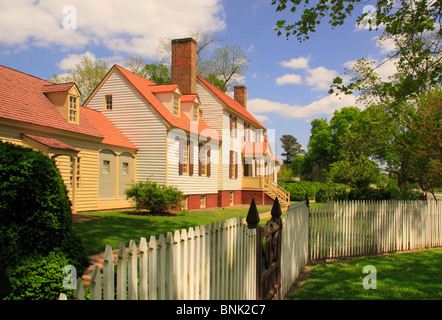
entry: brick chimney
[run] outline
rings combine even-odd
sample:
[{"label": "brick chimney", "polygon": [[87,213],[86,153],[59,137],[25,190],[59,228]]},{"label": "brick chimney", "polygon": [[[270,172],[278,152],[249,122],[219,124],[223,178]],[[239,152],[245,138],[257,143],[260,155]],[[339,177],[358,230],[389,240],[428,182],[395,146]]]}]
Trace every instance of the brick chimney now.
[{"label": "brick chimney", "polygon": [[182,94],[196,94],[196,84],[197,52],[197,44],[195,40],[191,38],[184,38],[182,39],[176,39],[172,40],[172,83],[178,84]]},{"label": "brick chimney", "polygon": [[247,91],[246,86],[235,86],[234,89],[234,99],[239,103],[246,109],[247,109]]}]

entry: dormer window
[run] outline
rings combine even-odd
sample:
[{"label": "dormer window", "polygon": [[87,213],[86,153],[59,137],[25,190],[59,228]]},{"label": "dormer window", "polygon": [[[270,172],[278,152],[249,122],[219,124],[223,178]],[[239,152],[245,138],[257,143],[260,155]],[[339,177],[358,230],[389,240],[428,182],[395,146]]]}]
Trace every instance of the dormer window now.
[{"label": "dormer window", "polygon": [[112,110],[113,102],[113,100],[112,95],[106,95],[105,98],[105,110]]},{"label": "dormer window", "polygon": [[193,108],[193,121],[197,122],[198,120],[199,113],[198,110],[199,109],[197,105],[194,105]]},{"label": "dormer window", "polygon": [[69,97],[69,122],[76,123],[78,123],[78,100],[76,97],[70,96]]},{"label": "dormer window", "polygon": [[179,115],[179,98],[176,96],[174,96],[173,101],[173,114],[177,116]]}]

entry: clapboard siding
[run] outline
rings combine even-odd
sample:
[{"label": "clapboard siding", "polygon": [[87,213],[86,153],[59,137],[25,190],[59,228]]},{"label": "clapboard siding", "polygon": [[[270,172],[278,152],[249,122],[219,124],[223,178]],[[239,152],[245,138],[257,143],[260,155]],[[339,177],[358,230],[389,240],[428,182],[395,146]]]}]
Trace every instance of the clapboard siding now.
[{"label": "clapboard siding", "polygon": [[[179,175],[179,141],[175,138],[178,137],[186,141],[190,138],[183,130],[170,131],[172,132],[168,136],[168,153],[167,157],[168,173],[168,185],[178,187],[185,195],[194,194],[212,194],[218,192],[217,184],[218,178],[218,167],[215,162],[211,161],[211,173],[209,177],[205,176],[199,176],[199,163],[198,158],[199,154],[199,150],[198,146],[199,142],[198,137],[192,137],[191,140],[194,144],[193,152],[194,166],[193,175]],[[213,140],[210,142],[211,150],[211,158],[216,160],[218,157],[218,141]],[[200,141],[204,144],[206,141]]]},{"label": "clapboard siding", "polygon": [[[238,132],[237,137],[230,137],[230,115],[227,111],[223,111],[223,117],[222,115],[223,123],[223,136],[221,152],[222,153],[221,158],[222,175],[220,179],[220,190],[241,190],[242,184],[243,171],[241,158],[242,144],[243,139],[242,137],[243,123],[239,118],[237,123]],[[238,162],[238,177],[235,179],[230,178],[229,163],[230,165],[230,150],[237,152],[238,154],[237,158]]]},{"label": "clapboard siding", "polygon": [[[166,149],[165,140],[167,129],[162,119],[157,115],[153,109],[127,81],[115,68],[109,76],[88,103],[87,107],[101,112],[138,148],[136,160],[136,181],[144,180],[148,178],[162,184],[166,184]],[[105,99],[105,95],[113,95],[113,110],[106,112],[104,103]]]},{"label": "clapboard siding", "polygon": [[221,121],[222,117],[222,105],[219,101],[205,86],[201,84],[197,80],[197,93],[200,99],[201,103],[200,107],[202,110],[202,119],[208,126],[216,131],[221,138],[222,132],[223,126]]}]

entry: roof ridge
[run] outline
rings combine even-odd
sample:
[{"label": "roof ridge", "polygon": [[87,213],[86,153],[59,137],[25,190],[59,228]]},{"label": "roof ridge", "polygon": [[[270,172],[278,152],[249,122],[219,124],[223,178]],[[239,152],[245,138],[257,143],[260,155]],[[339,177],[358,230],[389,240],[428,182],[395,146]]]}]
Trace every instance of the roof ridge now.
[{"label": "roof ridge", "polygon": [[42,78],[29,74],[26,73],[22,71],[9,67],[5,66],[0,64],[0,67],[4,67],[5,68],[16,72],[26,76],[35,78],[39,80],[47,82],[47,85],[56,84],[52,82]]},{"label": "roof ridge", "polygon": [[[253,122],[257,125],[264,129],[266,129],[264,125],[263,125],[246,109],[238,102],[234,99],[219,89],[207,80],[201,76],[197,74],[197,79],[198,79],[204,83],[208,88],[210,90],[217,96],[226,103],[228,107],[241,114]],[[231,105],[229,104],[233,104],[233,106]]]}]

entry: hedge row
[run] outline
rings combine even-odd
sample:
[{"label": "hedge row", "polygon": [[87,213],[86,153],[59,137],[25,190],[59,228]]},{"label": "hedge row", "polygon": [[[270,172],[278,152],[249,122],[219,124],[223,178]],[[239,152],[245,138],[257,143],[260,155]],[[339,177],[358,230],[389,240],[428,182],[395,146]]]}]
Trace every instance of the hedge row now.
[{"label": "hedge row", "polygon": [[281,187],[290,192],[290,201],[301,201],[305,199],[305,195],[308,195],[309,200],[314,200],[317,202],[323,202],[335,200],[416,200],[421,199],[422,195],[420,192],[413,190],[409,187],[400,190],[395,184],[388,185],[382,188],[355,188],[351,189],[345,184],[313,182],[307,181],[301,181],[297,182],[292,182],[280,183]]}]

